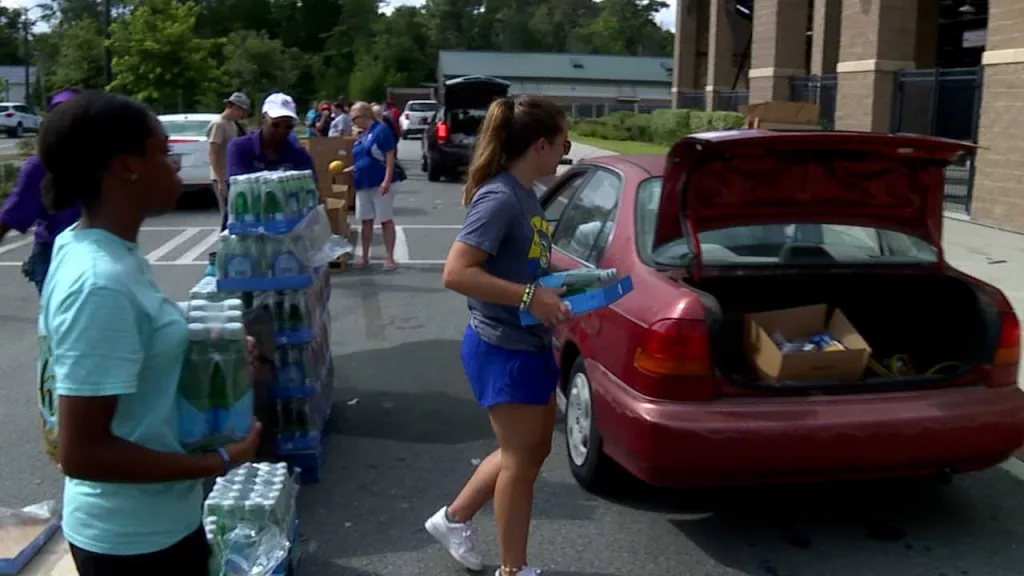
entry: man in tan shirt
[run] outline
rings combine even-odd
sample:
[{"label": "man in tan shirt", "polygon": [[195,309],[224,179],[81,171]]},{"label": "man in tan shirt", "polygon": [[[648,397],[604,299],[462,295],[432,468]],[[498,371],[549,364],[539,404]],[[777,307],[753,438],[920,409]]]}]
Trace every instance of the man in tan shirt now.
[{"label": "man in tan shirt", "polygon": [[225,108],[219,118],[210,123],[207,129],[207,137],[209,145],[209,160],[212,184],[218,199],[218,203],[223,223],[224,219],[228,191],[227,178],[227,148],[230,141],[241,135],[242,128],[239,122],[249,114],[251,107],[251,103],[248,97],[240,92],[235,92],[225,100]]}]

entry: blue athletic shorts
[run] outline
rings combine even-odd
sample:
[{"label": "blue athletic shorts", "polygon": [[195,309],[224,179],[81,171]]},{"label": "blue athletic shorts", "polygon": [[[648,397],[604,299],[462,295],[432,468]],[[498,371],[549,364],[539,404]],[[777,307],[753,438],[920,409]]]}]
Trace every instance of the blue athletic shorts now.
[{"label": "blue athletic shorts", "polygon": [[466,376],[479,404],[486,409],[501,404],[547,405],[558,384],[559,372],[552,349],[536,350],[517,350],[500,347],[483,341],[471,326],[467,326],[461,348],[461,357]]}]

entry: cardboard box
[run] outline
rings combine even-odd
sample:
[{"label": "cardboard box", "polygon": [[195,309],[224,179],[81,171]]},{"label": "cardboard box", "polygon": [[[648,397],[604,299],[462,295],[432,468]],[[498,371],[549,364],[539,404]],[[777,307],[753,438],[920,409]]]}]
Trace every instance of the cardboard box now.
[{"label": "cardboard box", "polygon": [[324,202],[332,232],[341,237],[347,239],[350,233],[350,228],[348,220],[348,205],[347,200],[331,198],[326,198]]},{"label": "cardboard box", "polygon": [[748,129],[785,130],[821,130],[819,123],[820,110],[817,104],[801,102],[771,101],[762,103],[743,106],[739,107],[738,111],[746,116],[744,127]]},{"label": "cardboard box", "polygon": [[299,138],[300,142],[307,150],[312,158],[318,182],[318,190],[321,198],[336,197],[333,187],[337,184],[346,184],[338,181],[340,179],[344,180],[346,175],[340,174],[332,176],[329,172],[329,165],[336,160],[341,161],[346,168],[352,165],[352,148],[356,138],[349,137],[316,137],[312,138]]},{"label": "cardboard box", "polygon": [[[745,343],[748,356],[762,378],[769,382],[822,380],[847,382],[861,380],[871,354],[871,349],[863,338],[840,310],[836,309],[829,319],[827,305],[821,304],[796,308],[751,314],[745,317]],[[789,342],[804,340],[816,334],[826,333],[843,345],[846,350],[825,352],[819,351],[783,353],[771,337],[777,331]]]}]

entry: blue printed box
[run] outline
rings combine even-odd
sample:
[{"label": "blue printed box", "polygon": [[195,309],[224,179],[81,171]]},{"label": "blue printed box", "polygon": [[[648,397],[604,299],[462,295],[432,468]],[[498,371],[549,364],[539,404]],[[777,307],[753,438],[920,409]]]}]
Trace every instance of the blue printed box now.
[{"label": "blue printed box", "polygon": [[[633,284],[630,276],[625,276],[617,281],[600,288],[562,299],[570,306],[573,316],[578,316],[613,304],[632,291]],[[535,325],[541,323],[533,315],[525,311],[519,311],[521,323],[525,326]]]}]

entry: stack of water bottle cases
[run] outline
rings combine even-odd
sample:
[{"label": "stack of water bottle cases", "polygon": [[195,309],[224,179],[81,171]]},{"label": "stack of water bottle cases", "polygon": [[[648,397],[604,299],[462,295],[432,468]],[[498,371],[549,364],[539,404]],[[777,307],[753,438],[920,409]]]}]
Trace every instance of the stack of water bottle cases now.
[{"label": "stack of water bottle cases", "polygon": [[[283,548],[287,549],[297,533],[294,500],[296,482],[318,482],[322,463],[321,436],[330,413],[333,371],[330,347],[330,282],[326,267],[312,264],[308,255],[319,250],[323,235],[311,230],[325,221],[312,172],[267,172],[231,178],[228,206],[229,224],[205,277],[192,289],[189,302],[181,304],[189,320],[190,347],[179,390],[179,430],[184,446],[191,451],[207,451],[246,437],[254,412],[262,415],[265,434],[271,435],[279,464],[262,463],[245,467],[219,479],[206,504],[207,531],[219,554],[211,570],[215,574],[279,574],[282,569],[275,563],[265,571],[237,571],[245,550],[276,547],[260,540],[284,533]],[[251,308],[268,308],[273,318],[275,378],[263,395],[253,393],[243,318]],[[253,526],[274,527],[278,530],[256,530]],[[257,397],[269,405],[254,406]]]}]

